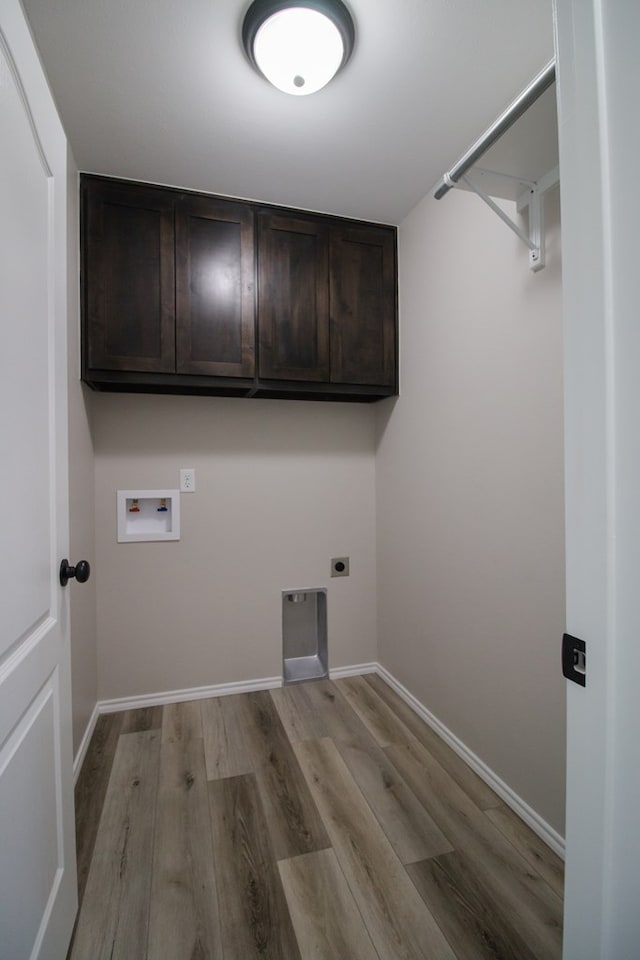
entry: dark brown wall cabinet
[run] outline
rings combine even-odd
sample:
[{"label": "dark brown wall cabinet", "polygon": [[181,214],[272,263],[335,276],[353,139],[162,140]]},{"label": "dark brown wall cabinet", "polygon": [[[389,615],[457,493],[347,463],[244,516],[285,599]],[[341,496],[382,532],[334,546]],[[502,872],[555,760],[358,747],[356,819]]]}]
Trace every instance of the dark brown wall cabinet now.
[{"label": "dark brown wall cabinet", "polygon": [[395,235],[379,229],[366,229],[342,225],[331,229],[330,264],[330,307],[331,377],[334,382],[393,386],[396,381],[396,279]]},{"label": "dark brown wall cabinet", "polygon": [[204,197],[183,197],[176,200],[176,334],[177,372],[181,374],[201,374],[226,377],[252,377],[254,372],[253,241],[253,213],[248,207]]},{"label": "dark brown wall cabinet", "polygon": [[326,224],[279,215],[264,213],[259,215],[257,244],[259,269],[258,282],[259,377],[299,381],[330,381],[329,344],[329,232]]},{"label": "dark brown wall cabinet", "polygon": [[116,371],[166,373],[175,372],[174,197],[160,190],[97,182],[86,193],[84,228],[85,248],[85,272],[86,348],[88,368]]},{"label": "dark brown wall cabinet", "polygon": [[397,393],[396,229],[178,191],[83,175],[81,179],[82,203],[83,379],[96,389],[371,401]]}]

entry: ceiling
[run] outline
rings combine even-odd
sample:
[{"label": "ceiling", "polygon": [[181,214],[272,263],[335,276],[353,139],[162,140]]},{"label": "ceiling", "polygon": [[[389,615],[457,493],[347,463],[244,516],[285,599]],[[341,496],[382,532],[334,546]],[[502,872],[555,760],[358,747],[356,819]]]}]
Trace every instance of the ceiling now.
[{"label": "ceiling", "polygon": [[397,224],[553,55],[552,0],[347,0],[356,25],[356,46],[348,65],[326,89],[307,97],[291,97],[270,87],[247,63],[239,41],[246,0],[22,0],[77,163],[81,170]]}]

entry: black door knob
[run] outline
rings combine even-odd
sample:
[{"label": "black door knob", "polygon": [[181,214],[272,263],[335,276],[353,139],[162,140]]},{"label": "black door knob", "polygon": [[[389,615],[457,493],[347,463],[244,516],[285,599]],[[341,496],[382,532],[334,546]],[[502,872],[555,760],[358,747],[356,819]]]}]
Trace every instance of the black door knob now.
[{"label": "black door knob", "polygon": [[75,578],[79,583],[84,583],[89,579],[90,573],[90,566],[89,562],[84,560],[80,561],[73,567],[66,558],[62,560],[60,567],[60,582],[63,587],[67,585],[69,579]]}]

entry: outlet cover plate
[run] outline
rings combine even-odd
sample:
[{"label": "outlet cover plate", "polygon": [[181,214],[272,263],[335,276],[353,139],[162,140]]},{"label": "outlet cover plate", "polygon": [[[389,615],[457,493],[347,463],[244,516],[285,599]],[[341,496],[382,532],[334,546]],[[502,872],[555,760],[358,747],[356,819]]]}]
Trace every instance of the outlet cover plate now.
[{"label": "outlet cover plate", "polygon": [[349,557],[340,557],[331,559],[331,577],[349,577]]},{"label": "outlet cover plate", "polygon": [[190,493],[195,492],[196,487],[195,470],[194,468],[182,468],[180,471],[180,492],[185,493]]}]

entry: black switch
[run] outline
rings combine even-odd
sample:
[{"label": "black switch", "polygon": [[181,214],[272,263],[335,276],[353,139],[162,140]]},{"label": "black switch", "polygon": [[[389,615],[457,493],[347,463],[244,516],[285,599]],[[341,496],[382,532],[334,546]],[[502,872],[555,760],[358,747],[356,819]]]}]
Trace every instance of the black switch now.
[{"label": "black switch", "polygon": [[573,681],[582,686],[586,686],[586,645],[584,641],[565,633],[563,636],[562,649],[562,667],[563,675],[568,679]]}]

